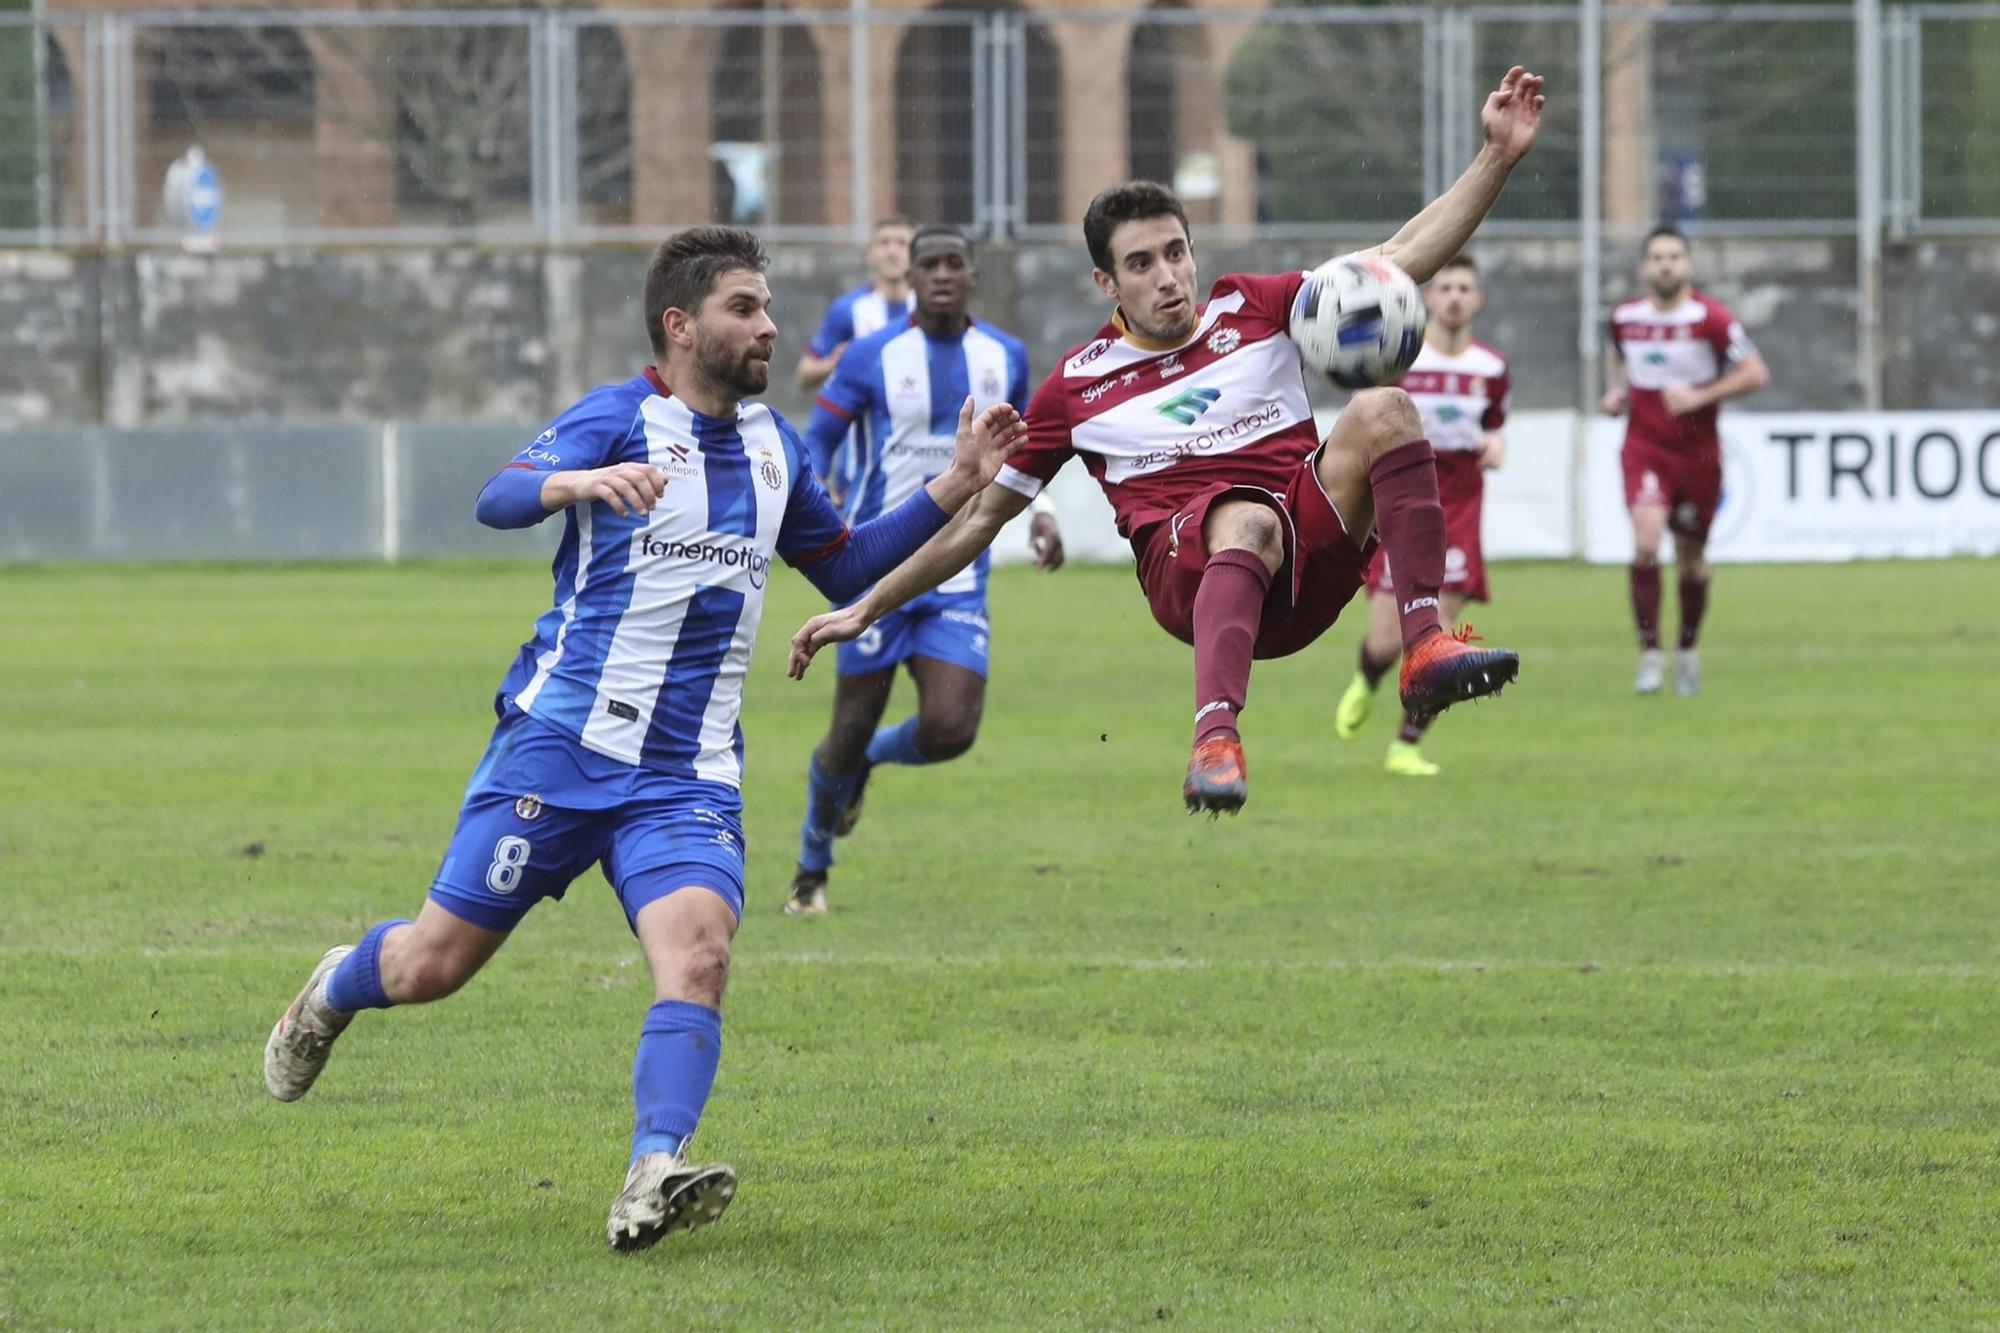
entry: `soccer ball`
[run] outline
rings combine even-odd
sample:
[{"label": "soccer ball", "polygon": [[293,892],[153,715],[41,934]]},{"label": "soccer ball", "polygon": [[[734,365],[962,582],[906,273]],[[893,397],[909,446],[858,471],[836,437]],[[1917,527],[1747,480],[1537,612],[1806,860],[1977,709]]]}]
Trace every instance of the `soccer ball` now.
[{"label": "soccer ball", "polygon": [[1408,370],[1421,348],[1428,315],[1415,283],[1402,269],[1377,255],[1355,254],[1331,260],[1307,274],[1290,312],[1289,332],[1307,366],[1321,371],[1342,388],[1356,389],[1393,383]]}]

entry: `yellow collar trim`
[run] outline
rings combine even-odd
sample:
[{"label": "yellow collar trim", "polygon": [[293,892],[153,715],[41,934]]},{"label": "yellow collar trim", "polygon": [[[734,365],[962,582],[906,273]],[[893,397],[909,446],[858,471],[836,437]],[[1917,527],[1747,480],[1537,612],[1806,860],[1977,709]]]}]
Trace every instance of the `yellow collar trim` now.
[{"label": "yellow collar trim", "polygon": [[1188,340],[1170,341],[1151,338],[1131,328],[1128,324],[1121,308],[1114,310],[1113,323],[1120,331],[1123,338],[1143,350],[1154,352],[1163,352],[1185,346]]}]

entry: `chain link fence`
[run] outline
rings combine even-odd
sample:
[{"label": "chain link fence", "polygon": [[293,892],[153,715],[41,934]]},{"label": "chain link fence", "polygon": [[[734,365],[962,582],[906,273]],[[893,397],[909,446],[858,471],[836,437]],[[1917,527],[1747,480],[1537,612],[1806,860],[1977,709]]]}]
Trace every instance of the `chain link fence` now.
[{"label": "chain link fence", "polygon": [[1403,220],[1443,188],[1476,150],[1478,99],[1508,65],[1523,60],[1550,75],[1551,114],[1541,145],[1494,215],[1496,230],[1567,236],[1593,218],[1612,234],[1667,216],[1709,228],[1775,236],[1853,233],[1865,144],[1881,142],[1883,225],[1896,235],[2000,230],[2000,5],[1904,5],[1880,11],[1880,90],[1863,86],[1856,8],[1807,4],[1329,8],[1298,5],[1224,13],[1158,5],[1136,12],[815,11],[619,12],[501,10],[177,12],[52,20],[0,17],[0,244],[154,244],[209,234],[235,244],[505,242],[552,244],[649,237],[691,222],[738,221],[789,239],[850,239],[887,212],[954,221],[985,235],[1069,235],[1094,189],[1129,174],[1173,181],[1203,224],[1239,238],[1369,231]]}]

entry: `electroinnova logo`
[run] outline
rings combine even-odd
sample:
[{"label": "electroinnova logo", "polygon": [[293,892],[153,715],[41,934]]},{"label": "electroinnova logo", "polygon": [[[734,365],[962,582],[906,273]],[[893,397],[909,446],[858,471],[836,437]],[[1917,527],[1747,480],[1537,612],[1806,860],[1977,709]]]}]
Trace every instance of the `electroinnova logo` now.
[{"label": "electroinnova logo", "polygon": [[1161,403],[1155,408],[1158,413],[1173,420],[1182,425],[1191,425],[1220,399],[1221,391],[1213,388],[1188,388]]}]

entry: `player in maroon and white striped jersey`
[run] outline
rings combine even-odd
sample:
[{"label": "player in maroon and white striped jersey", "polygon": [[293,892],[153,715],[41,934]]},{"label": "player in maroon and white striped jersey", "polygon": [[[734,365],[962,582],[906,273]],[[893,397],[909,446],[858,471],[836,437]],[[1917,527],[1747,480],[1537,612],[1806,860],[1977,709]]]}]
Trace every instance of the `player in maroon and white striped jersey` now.
[{"label": "player in maroon and white striped jersey", "polygon": [[[1300,353],[1287,334],[1293,305],[1307,291],[1304,273],[1224,276],[1201,302],[1185,209],[1170,190],[1150,182],[1133,182],[1099,193],[1083,220],[1095,283],[1116,308],[1096,338],[1066,355],[1030,401],[1027,443],[969,510],[854,605],[810,620],[794,637],[791,671],[799,676],[820,646],[856,638],[876,619],[963,567],[1076,455],[1099,481],[1137,558],[1137,572],[1157,622],[1195,649],[1195,738],[1182,795],[1190,811],[1235,812],[1248,795],[1238,719],[1254,659],[1295,653],[1325,632],[1357,589],[1378,539],[1395,563],[1404,654],[1400,691],[1406,708],[1424,715],[1497,690],[1516,675],[1515,653],[1477,649],[1443,632],[1438,615],[1445,560],[1445,525],[1432,449],[1408,394],[1393,387],[1357,392],[1323,443],[1316,435]],[[1484,146],[1459,181],[1378,248],[1421,283],[1462,248],[1535,138],[1544,104],[1541,77],[1515,66],[1481,108]]]},{"label": "player in maroon and white striped jersey", "polygon": [[1657,693],[1664,680],[1664,659],[1658,629],[1661,594],[1659,554],[1664,531],[1675,533],[1681,616],[1676,662],[1676,691],[1685,697],[1698,692],[1701,678],[1696,646],[1712,572],[1704,555],[1709,529],[1722,495],[1722,464],[1717,405],[1768,385],[1769,371],[1739,322],[1723,304],[1692,288],[1691,249],[1679,230],[1665,225],[1655,228],[1645,242],[1640,270],[1650,293],[1613,309],[1610,330],[1612,356],[1602,408],[1610,416],[1630,411],[1622,457],[1626,501],[1634,526],[1635,554],[1630,570],[1631,597],[1641,656],[1634,688],[1641,694]]},{"label": "player in maroon and white striped jersey", "polygon": [[[1484,473],[1504,462],[1504,426],[1512,387],[1507,360],[1495,348],[1472,337],[1472,318],[1484,304],[1477,266],[1468,254],[1449,260],[1423,293],[1429,316],[1424,347],[1398,385],[1411,395],[1437,456],[1437,472],[1446,525],[1446,560],[1441,594],[1443,623],[1455,624],[1468,601],[1488,601],[1488,585],[1481,543]],[[1378,550],[1369,568],[1369,624],[1359,650],[1359,670],[1335,709],[1335,735],[1344,740],[1353,738],[1372,710],[1375,689],[1401,653],[1393,576],[1384,552]],[[1384,761],[1387,772],[1407,776],[1432,776],[1439,771],[1416,747],[1432,718],[1406,711]]]}]

